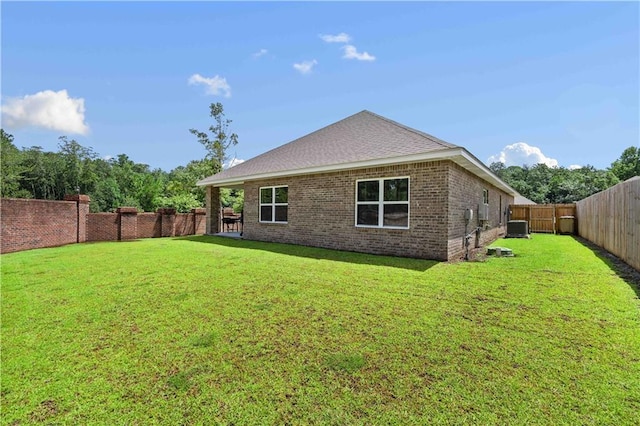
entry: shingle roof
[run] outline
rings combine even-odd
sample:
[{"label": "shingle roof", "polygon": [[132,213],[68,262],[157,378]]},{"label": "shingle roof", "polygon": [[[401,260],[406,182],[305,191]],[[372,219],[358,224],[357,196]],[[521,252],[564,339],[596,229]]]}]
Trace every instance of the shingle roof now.
[{"label": "shingle roof", "polygon": [[512,195],[519,195],[516,191],[500,179],[485,165],[464,148],[441,140],[428,134],[408,127],[365,110],[251,159],[198,182],[197,185],[232,186],[241,185],[247,180],[289,176],[423,161],[444,160],[451,160],[483,179]]},{"label": "shingle roof", "polygon": [[227,182],[234,179],[245,180],[250,177],[273,173],[319,168],[329,166],[347,165],[365,161],[407,156],[460,147],[365,110],[304,136],[198,182],[199,185],[207,185],[222,181]]}]

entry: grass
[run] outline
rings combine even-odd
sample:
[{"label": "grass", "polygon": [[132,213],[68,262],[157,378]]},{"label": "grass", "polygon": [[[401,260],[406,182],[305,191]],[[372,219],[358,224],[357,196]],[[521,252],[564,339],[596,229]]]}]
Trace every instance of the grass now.
[{"label": "grass", "polygon": [[532,240],[505,240],[495,244],[512,248],[517,257],[453,264],[359,254],[293,246],[203,237],[143,240],[134,242],[85,244],[2,255],[2,424],[497,424],[638,424],[640,408],[640,306],[638,284],[617,274],[610,261],[569,236],[535,235]]}]

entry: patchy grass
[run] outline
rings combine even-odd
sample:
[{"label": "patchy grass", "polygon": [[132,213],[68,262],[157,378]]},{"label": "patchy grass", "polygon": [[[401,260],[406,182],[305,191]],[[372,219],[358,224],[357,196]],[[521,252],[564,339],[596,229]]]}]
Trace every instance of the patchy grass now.
[{"label": "patchy grass", "polygon": [[484,262],[449,264],[208,237],[142,240],[137,242],[85,244],[2,255],[2,424],[288,424],[638,424],[640,408],[640,308],[638,287],[612,270],[610,262],[569,236],[535,235],[532,240],[504,240],[495,244],[514,249],[515,258],[489,258]]}]

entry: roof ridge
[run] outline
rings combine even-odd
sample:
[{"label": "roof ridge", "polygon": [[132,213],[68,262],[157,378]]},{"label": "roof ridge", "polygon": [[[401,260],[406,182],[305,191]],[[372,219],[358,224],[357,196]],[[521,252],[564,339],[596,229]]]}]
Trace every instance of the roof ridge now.
[{"label": "roof ridge", "polygon": [[[366,110],[356,113],[332,123],[325,125],[325,126],[306,134],[289,141],[281,145],[272,148],[253,157],[248,160],[229,168],[230,169],[242,170],[250,165],[249,162],[256,159],[261,157],[265,157],[279,151],[286,150],[286,148],[303,139],[343,122],[365,112],[374,115],[378,115]],[[213,176],[224,172],[229,169],[221,171]]]},{"label": "roof ridge", "polygon": [[462,148],[430,135],[369,111],[365,109],[335,122],[331,123],[279,146],[270,149],[244,162],[203,180],[198,184],[205,184],[207,180],[212,181],[234,177],[255,175],[257,172],[294,170],[333,165],[393,158]]},{"label": "roof ridge", "polygon": [[365,112],[375,117],[383,120],[389,123],[423,137],[425,137],[433,142],[443,146],[447,148],[454,148],[460,146],[445,141],[434,136],[416,129],[410,127],[403,124],[390,119],[365,109],[360,112]]},{"label": "roof ridge", "polygon": [[303,135],[281,145],[275,147],[255,157],[258,157],[268,153],[274,151],[292,144],[297,141],[301,139],[307,138],[307,137],[319,132],[336,125],[353,117],[364,112],[371,112],[364,110],[344,118],[332,123],[326,125],[309,133]]}]

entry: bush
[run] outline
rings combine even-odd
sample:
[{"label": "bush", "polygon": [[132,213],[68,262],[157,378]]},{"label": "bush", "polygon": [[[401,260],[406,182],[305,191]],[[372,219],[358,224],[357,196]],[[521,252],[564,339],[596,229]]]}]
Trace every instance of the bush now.
[{"label": "bush", "polygon": [[177,212],[182,213],[188,213],[193,209],[202,207],[201,203],[194,194],[188,193],[184,193],[182,194],[176,195],[169,197],[159,197],[155,200],[155,204],[159,207],[168,208],[175,208]]}]

